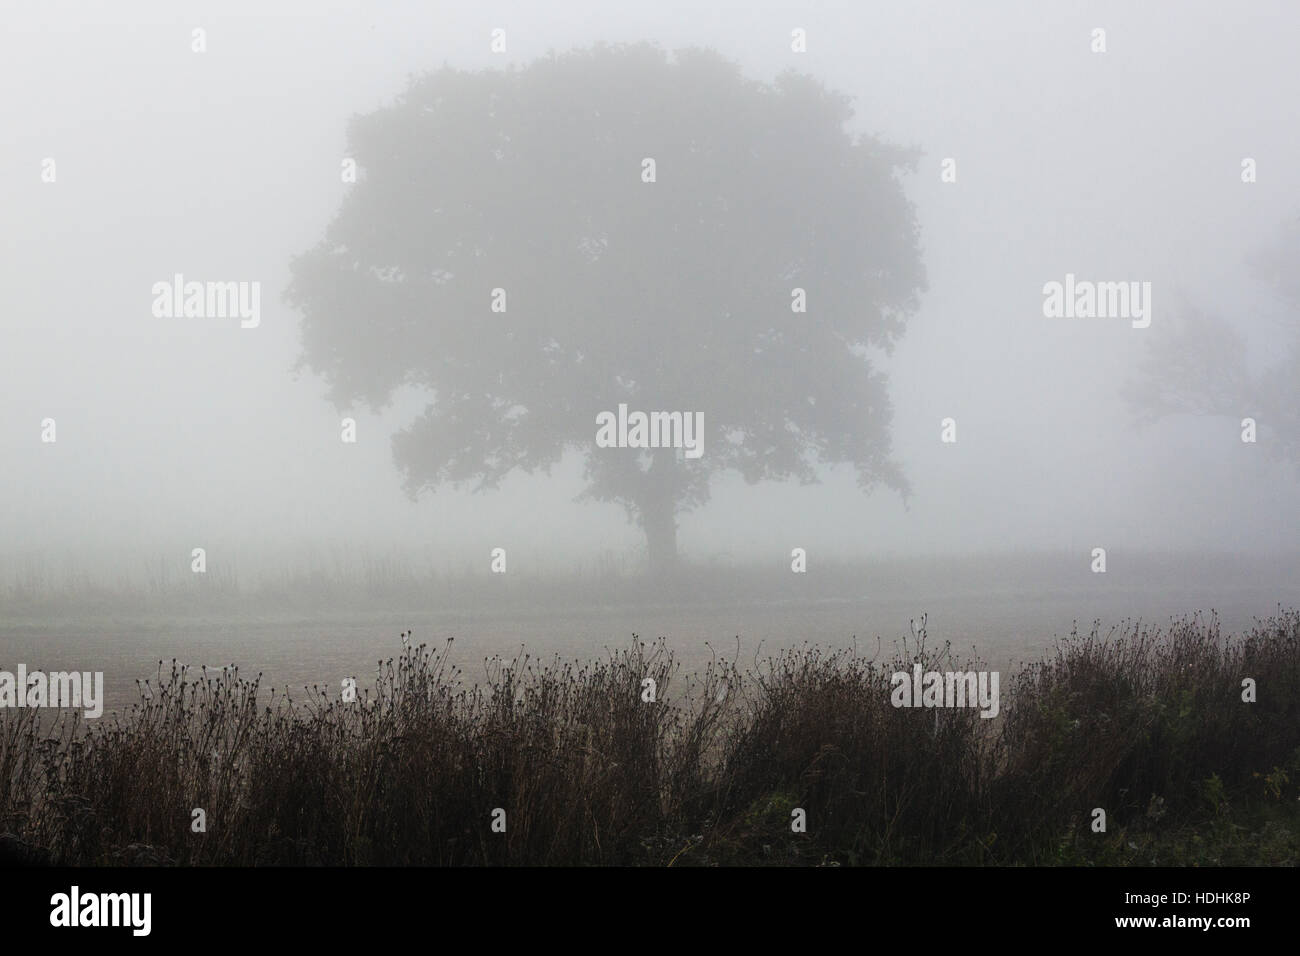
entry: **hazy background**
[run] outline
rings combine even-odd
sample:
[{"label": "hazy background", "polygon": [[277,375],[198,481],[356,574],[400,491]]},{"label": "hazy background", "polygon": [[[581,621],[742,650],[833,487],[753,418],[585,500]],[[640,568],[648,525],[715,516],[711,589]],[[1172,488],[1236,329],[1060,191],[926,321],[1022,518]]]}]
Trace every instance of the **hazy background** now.
[{"label": "hazy background", "polygon": [[[763,81],[792,66],[856,98],[856,128],[924,152],[906,187],[917,206],[930,291],[887,367],[895,409],[893,443],[915,495],[860,494],[850,467],[828,471],[816,487],[717,479],[710,505],[680,520],[680,551],[696,561],[787,563],[792,546],[808,548],[810,579],[824,560],[1045,551],[1076,557],[1081,588],[1091,587],[1088,550],[1109,549],[1108,587],[1135,571],[1123,555],[1162,550],[1173,560],[1209,553],[1293,551],[1300,485],[1255,446],[1241,443],[1237,419],[1173,419],[1139,430],[1117,393],[1149,336],[1158,336],[1181,298],[1226,312],[1247,332],[1254,360],[1266,362],[1285,339],[1287,316],[1246,272],[1242,259],[1300,207],[1295,47],[1300,11],[1293,3],[972,3],[576,2],[536,3],[166,2],[17,4],[6,10],[0,53],[0,583],[35,557],[108,581],[148,578],[148,561],[188,569],[190,548],[206,547],[210,564],[233,560],[243,584],[322,554],[414,554],[430,568],[486,570],[491,547],[507,547],[512,573],[589,567],[600,555],[633,562],[644,537],[617,506],[572,503],[582,484],[576,457],[549,477],[515,475],[495,494],[442,491],[412,504],[403,494],[388,440],[424,401],[408,395],[379,416],[357,407],[358,444],[345,445],[319,379],[290,373],[299,351],[298,316],[281,302],[291,256],[317,243],[345,191],[339,175],[346,119],[390,103],[412,75],[440,66],[498,68],[602,40],[710,46]],[[1041,286],[1070,272],[1081,278],[1152,281],[1153,325],[1137,331],[1125,320],[1045,320]],[[190,278],[261,281],[261,327],[241,330],[238,320],[153,318],[151,284],[178,271]],[[1258,611],[1296,595],[1292,557],[1251,564],[1276,572]],[[1052,621],[1098,614],[1085,590],[1053,611]],[[37,631],[9,632],[9,647],[50,645]],[[1161,607],[1185,597],[1129,578]],[[725,614],[681,630],[736,632]],[[957,445],[939,442],[939,421],[958,419]],[[58,420],[58,444],[40,443],[42,418]],[[1089,52],[1091,28],[1106,28],[1108,53]],[[1241,184],[1240,160],[1258,160],[1259,182]],[[958,183],[940,183],[942,158],[957,158]],[[790,52],[792,28],[807,29],[808,53]],[[192,28],[207,29],[207,53],[190,52]],[[490,53],[490,31],[506,30],[508,53]],[[43,158],[57,160],[57,184],[39,181]],[[977,590],[952,610],[988,608]],[[513,643],[548,630],[518,625]],[[895,614],[862,630],[903,624]]]}]

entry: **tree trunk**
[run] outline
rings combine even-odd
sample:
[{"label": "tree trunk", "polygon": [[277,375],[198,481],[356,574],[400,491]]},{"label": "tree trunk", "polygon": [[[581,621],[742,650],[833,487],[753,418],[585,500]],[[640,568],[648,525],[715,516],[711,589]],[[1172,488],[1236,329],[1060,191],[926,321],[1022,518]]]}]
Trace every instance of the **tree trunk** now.
[{"label": "tree trunk", "polygon": [[642,524],[646,535],[650,570],[651,574],[656,577],[668,576],[676,570],[678,562],[676,534],[677,531],[672,500],[660,500],[642,507]]},{"label": "tree trunk", "polygon": [[676,468],[675,449],[662,449],[655,452],[654,462],[646,474],[646,484],[638,503],[641,525],[646,535],[650,573],[656,577],[669,576],[678,569],[675,474]]}]

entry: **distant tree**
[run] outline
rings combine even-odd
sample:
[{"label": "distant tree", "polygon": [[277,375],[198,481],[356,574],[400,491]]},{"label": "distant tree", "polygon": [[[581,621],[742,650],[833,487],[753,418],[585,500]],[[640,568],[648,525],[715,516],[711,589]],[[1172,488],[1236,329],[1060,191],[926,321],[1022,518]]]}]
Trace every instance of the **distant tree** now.
[{"label": "distant tree", "polygon": [[[735,468],[747,479],[817,480],[816,463],[852,463],[864,490],[880,483],[906,494],[904,475],[890,456],[891,407],[884,376],[870,364],[865,348],[891,349],[926,287],[914,211],[899,181],[915,154],[848,131],[849,101],[802,74],[786,73],[769,85],[749,80],[715,52],[692,50],[669,55],[644,43],[552,55],[521,69],[467,72],[444,68],[414,81],[393,105],[350,121],[347,152],[361,171],[321,243],[294,259],[287,299],[303,312],[301,363],[323,376],[335,405],[385,406],[400,385],[420,386],[432,395],[425,412],[392,439],[409,495],[447,483],[492,489],[512,470],[547,471],[570,448],[586,453],[587,499],[621,503],[645,531],[652,569],[669,570],[677,563],[677,515],[708,501],[710,475]],[[596,416],[623,403],[631,410],[702,412],[706,431],[703,457],[685,460],[679,452],[596,448]],[[494,289],[505,290],[505,312],[491,310]],[[795,288],[805,291],[807,312],[795,311]]]},{"label": "distant tree", "polygon": [[1300,465],[1300,216],[1284,225],[1271,240],[1246,258],[1249,274],[1272,289],[1289,315],[1291,337],[1287,346],[1266,369],[1253,373],[1248,365],[1243,316],[1233,321],[1219,314],[1192,306],[1183,309],[1175,324],[1151,340],[1138,377],[1124,390],[1127,401],[1139,420],[1148,424],[1174,414],[1252,418],[1269,434],[1268,452],[1291,465]]}]

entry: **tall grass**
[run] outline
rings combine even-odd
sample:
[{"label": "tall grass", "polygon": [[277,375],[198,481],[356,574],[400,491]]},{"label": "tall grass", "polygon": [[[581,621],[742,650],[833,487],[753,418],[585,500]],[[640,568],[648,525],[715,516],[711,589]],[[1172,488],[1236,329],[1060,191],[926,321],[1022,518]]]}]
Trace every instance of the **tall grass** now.
[{"label": "tall grass", "polygon": [[[894,671],[979,669],[928,643],[924,622],[887,660],[807,645],[771,656],[742,674],[737,662],[717,658],[700,673],[684,676],[663,643],[634,642],[597,661],[544,663],[525,655],[486,661],[484,680],[470,683],[449,661],[448,650],[404,642],[399,656],[379,663],[376,682],[349,703],[316,687],[298,700],[229,669],[213,672],[161,664],[130,712],[86,725],[74,715],[42,726],[33,710],[0,708],[0,851],[14,858],[73,864],[670,865],[827,862],[852,864],[1113,862],[1155,832],[1207,831],[1232,806],[1295,808],[1300,781],[1300,613],[1283,610],[1238,639],[1222,637],[1216,619],[1188,618],[1161,632],[1138,624],[1102,637],[1098,627],[1060,642],[1053,657],[1011,676],[997,720],[982,719],[976,709],[894,709],[889,680]],[[1092,830],[1093,808],[1107,810],[1107,833]],[[1258,699],[1242,702],[1243,679],[1255,681]],[[806,814],[807,832],[791,831],[797,810]],[[1273,862],[1287,862],[1294,833]],[[504,811],[504,833],[492,827],[497,810]],[[192,824],[200,807],[207,818],[202,832]]]}]

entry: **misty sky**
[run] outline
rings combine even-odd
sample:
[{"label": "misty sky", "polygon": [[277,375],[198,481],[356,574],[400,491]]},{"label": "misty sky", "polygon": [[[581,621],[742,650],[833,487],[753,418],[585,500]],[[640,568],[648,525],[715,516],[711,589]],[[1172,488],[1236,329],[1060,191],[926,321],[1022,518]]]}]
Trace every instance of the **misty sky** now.
[{"label": "misty sky", "polygon": [[[1300,209],[1300,79],[1294,63],[1300,8],[1292,3],[825,3],[573,2],[539,3],[161,2],[14,4],[0,33],[0,289],[0,555],[73,552],[98,565],[204,546],[238,553],[248,561],[322,541],[423,549],[452,565],[486,566],[489,548],[505,545],[520,568],[639,548],[644,538],[617,506],[572,503],[582,484],[577,456],[549,477],[516,475],[494,494],[446,490],[410,503],[392,461],[390,438],[424,403],[406,395],[380,416],[358,406],[359,443],[345,446],[321,380],[290,372],[299,352],[299,316],[281,301],[291,257],[318,242],[347,188],[339,177],[347,118],[389,104],[412,76],[436,67],[499,68],[603,40],[710,46],[762,81],[792,66],[855,98],[855,129],[924,151],[906,190],[917,205],[929,291],[888,367],[895,410],[893,447],[915,490],[908,506],[888,490],[862,496],[849,466],[829,472],[819,487],[715,479],[712,503],[679,522],[684,555],[760,561],[798,546],[833,555],[1055,548],[1275,549],[1291,546],[1300,485],[1226,419],[1175,419],[1139,430],[1117,393],[1146,345],[1187,301],[1224,311],[1248,334],[1253,359],[1264,363],[1286,339],[1283,308],[1247,274],[1243,259]],[[151,315],[152,283],[179,272],[195,278],[261,281],[261,326],[242,330],[237,319],[159,319]],[[1140,331],[1121,319],[1044,319],[1041,286],[1065,277],[1152,282],[1152,327]],[[939,421],[957,418],[958,443],[941,444]],[[1258,183],[1240,182],[1242,157],[1258,160]],[[1089,52],[1091,28],[1105,27],[1108,52]],[[57,419],[58,443],[40,443],[40,421]],[[807,29],[808,53],[790,52],[792,28]],[[958,182],[940,183],[942,158],[957,159]],[[490,52],[490,30],[506,30],[508,53]],[[192,28],[207,30],[207,53],[190,52]],[[41,161],[56,159],[57,183],[41,182]]]}]

